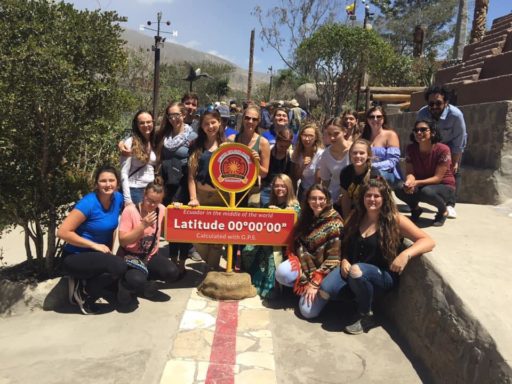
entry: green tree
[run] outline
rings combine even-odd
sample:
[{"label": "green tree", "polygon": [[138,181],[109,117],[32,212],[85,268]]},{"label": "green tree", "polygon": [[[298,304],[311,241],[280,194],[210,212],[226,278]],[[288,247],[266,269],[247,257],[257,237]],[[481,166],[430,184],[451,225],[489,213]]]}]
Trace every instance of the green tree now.
[{"label": "green tree", "polygon": [[296,51],[297,61],[303,71],[315,80],[322,105],[327,116],[336,115],[340,113],[341,106],[348,100],[356,89],[360,78],[365,70],[372,76],[385,72],[390,63],[395,57],[392,47],[387,43],[374,31],[350,27],[340,24],[326,24],[320,28],[309,38],[304,40]]},{"label": "green tree", "polygon": [[371,0],[371,3],[379,9],[380,14],[376,19],[374,23],[374,27],[382,36],[386,37],[397,53],[407,55],[411,55],[413,50],[413,34],[416,26],[424,24],[426,27],[426,31],[424,39],[424,52],[427,54],[434,53],[436,56],[445,43],[453,37],[453,29],[454,25],[453,21],[457,8],[458,0]]},{"label": "green tree", "polygon": [[[3,0],[0,9],[0,176],[3,185],[0,191],[0,208],[10,224],[23,226],[25,233],[25,245],[28,260],[34,258],[30,248],[32,242],[38,260],[51,271],[56,249],[56,228],[71,203],[88,190],[87,181],[97,164],[112,160],[121,112],[127,100],[118,83],[118,78],[124,69],[126,57],[120,35],[119,18],[116,12],[78,11],[68,4],[45,0]],[[46,245],[44,238],[47,233]]]}]

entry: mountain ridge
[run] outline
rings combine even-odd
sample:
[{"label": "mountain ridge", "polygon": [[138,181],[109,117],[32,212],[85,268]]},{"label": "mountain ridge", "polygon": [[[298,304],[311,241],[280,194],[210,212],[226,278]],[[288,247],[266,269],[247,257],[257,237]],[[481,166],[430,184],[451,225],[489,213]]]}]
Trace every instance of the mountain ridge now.
[{"label": "mountain ridge", "polygon": [[[232,65],[235,69],[234,72],[229,75],[229,86],[233,89],[244,91],[247,89],[248,75],[248,71],[227,60],[217,56],[190,48],[184,46],[173,42],[166,41],[160,51],[160,57],[161,63],[174,63],[185,62],[198,63],[204,61],[209,61],[215,63]],[[154,42],[154,38],[133,30],[125,29],[122,34],[122,38],[126,41],[126,46],[135,49],[141,48],[150,50]],[[257,72],[253,72],[253,87],[261,83],[268,83],[270,78],[268,74]]]}]

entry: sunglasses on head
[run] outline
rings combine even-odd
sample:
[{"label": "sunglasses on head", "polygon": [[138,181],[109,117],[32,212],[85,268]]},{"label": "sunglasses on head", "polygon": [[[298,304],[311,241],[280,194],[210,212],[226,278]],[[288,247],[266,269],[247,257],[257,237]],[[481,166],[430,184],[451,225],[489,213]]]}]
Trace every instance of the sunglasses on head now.
[{"label": "sunglasses on head", "polygon": [[414,128],[413,131],[415,133],[420,133],[418,132],[424,133],[430,130],[429,128],[422,127],[420,128]]},{"label": "sunglasses on head", "polygon": [[437,101],[433,101],[428,103],[429,107],[437,106],[438,107],[442,106],[444,103],[444,102],[440,100],[435,100]]}]

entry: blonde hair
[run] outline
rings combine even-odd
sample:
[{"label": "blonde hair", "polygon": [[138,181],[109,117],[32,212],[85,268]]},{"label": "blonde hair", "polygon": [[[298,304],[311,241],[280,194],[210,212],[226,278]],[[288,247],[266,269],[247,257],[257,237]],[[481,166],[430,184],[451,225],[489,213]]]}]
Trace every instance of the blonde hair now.
[{"label": "blonde hair", "polygon": [[284,184],[287,189],[286,204],[287,207],[290,207],[295,204],[299,204],[294,190],[293,183],[291,179],[288,175],[280,173],[276,175],[273,179],[271,183],[271,192],[270,196],[269,205],[278,205],[277,197],[274,192],[274,185],[277,180],[281,180]]}]

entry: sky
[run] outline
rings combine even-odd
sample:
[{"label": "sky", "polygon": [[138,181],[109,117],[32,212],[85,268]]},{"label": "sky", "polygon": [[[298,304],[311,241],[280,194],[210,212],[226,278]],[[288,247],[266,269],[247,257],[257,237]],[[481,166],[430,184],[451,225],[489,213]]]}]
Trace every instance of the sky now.
[{"label": "sky", "polygon": [[[177,37],[167,36],[167,40],[181,45],[224,58],[242,68],[247,68],[248,64],[250,37],[251,30],[255,29],[254,69],[259,72],[267,73],[270,66],[275,70],[285,67],[278,54],[263,41],[259,36],[260,27],[257,18],[250,14],[255,6],[259,5],[265,10],[277,5],[281,1],[263,0],[64,0],[79,9],[89,9],[116,10],[120,15],[128,18],[127,22],[121,25],[127,29],[138,30],[141,24],[145,25],[147,21],[157,21],[157,12],[162,12],[162,22],[171,21],[171,26],[162,25],[162,31],[178,31]],[[507,14],[512,11],[512,0],[491,0],[488,18],[489,27],[494,18]],[[357,9],[358,21],[363,19],[363,8],[359,2]],[[352,0],[340,0],[343,5],[352,3]],[[153,31],[142,31],[149,36],[155,36]],[[340,21],[345,21],[345,11],[340,16]],[[472,20],[473,10],[471,6],[469,13]],[[472,27],[469,23],[468,30]]]}]

